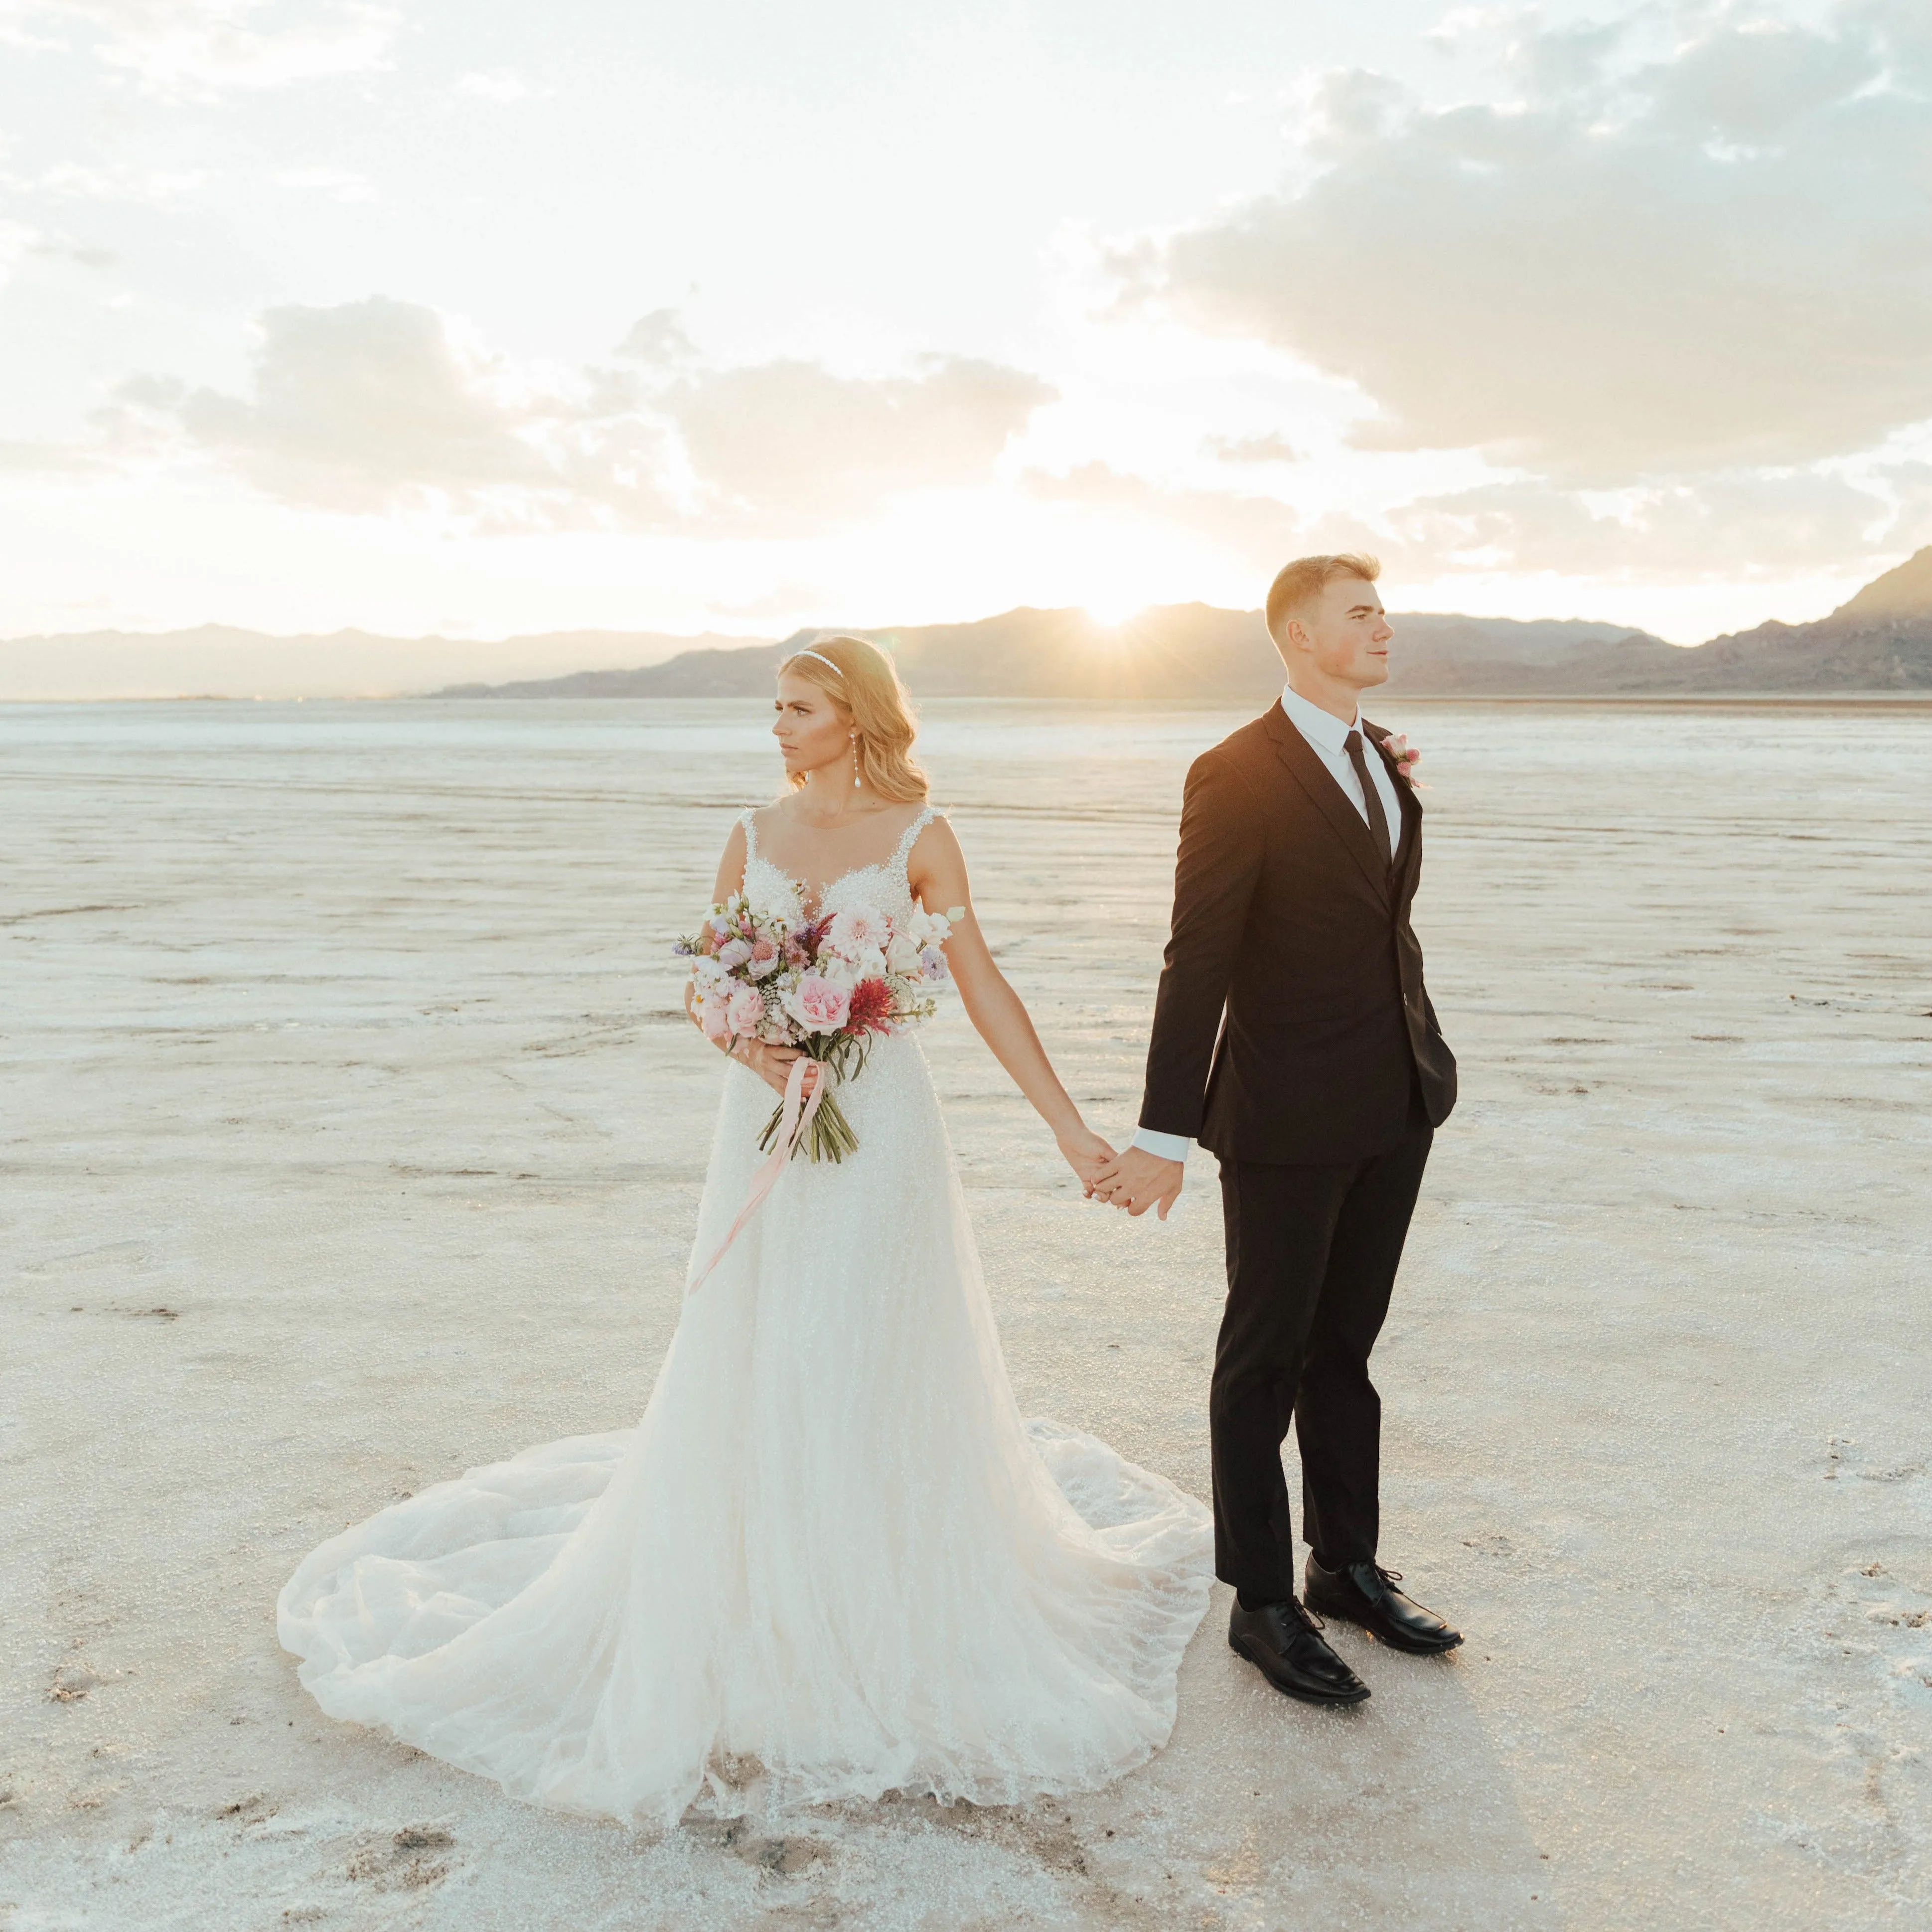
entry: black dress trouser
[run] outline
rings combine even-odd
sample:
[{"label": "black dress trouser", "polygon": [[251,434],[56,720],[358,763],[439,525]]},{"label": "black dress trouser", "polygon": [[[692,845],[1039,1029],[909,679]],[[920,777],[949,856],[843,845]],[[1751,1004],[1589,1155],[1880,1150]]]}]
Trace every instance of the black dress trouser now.
[{"label": "black dress trouser", "polygon": [[1211,1384],[1210,1416],[1217,1576],[1253,1600],[1279,1600],[1297,1594],[1293,1530],[1280,1450],[1292,1419],[1302,1461],[1305,1534],[1324,1568],[1374,1559],[1378,1544],[1380,1400],[1368,1374],[1368,1358],[1383,1324],[1433,1132],[1417,1096],[1402,1139],[1389,1151],[1364,1161],[1334,1165],[1286,1165],[1226,1160],[1221,1166],[1228,1290]]}]

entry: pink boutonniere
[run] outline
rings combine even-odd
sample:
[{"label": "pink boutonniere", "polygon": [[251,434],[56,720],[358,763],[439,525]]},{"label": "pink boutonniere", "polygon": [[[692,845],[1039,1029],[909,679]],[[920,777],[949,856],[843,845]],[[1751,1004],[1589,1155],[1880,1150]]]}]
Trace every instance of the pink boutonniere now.
[{"label": "pink boutonniere", "polygon": [[1382,746],[1395,763],[1398,773],[1416,789],[1426,788],[1415,776],[1415,770],[1421,755],[1420,750],[1408,746],[1406,734],[1393,734],[1382,740]]}]

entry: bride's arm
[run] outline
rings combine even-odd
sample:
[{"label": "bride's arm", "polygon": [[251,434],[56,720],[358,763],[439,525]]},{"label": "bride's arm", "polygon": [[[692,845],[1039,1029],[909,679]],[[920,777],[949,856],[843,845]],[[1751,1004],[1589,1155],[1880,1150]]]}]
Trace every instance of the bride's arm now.
[{"label": "bride's arm", "polygon": [[1052,1067],[1023,1004],[994,962],[973,910],[964,858],[950,826],[940,818],[922,832],[909,859],[908,879],[915,896],[929,911],[961,910],[944,949],[968,1016],[997,1059],[1051,1129],[1060,1150],[1084,1184],[1114,1156],[1108,1142],[1088,1129]]},{"label": "bride's arm", "polygon": [[[798,1049],[748,1039],[713,1041],[702,1032],[692,983],[687,980],[683,997],[687,1016],[710,1042],[753,1071],[782,1095],[784,1091],[791,1061],[798,1058]],[[747,849],[743,825],[734,824],[720,862],[714,889],[713,904],[721,905],[742,889]],[[818,1078],[816,1069],[808,1069],[806,1091]]]}]

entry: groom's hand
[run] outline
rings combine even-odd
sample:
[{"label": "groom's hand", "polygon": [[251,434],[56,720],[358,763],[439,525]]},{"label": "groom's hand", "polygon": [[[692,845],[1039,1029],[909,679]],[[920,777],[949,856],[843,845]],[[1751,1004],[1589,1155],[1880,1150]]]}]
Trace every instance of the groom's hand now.
[{"label": "groom's hand", "polygon": [[1185,1163],[1160,1156],[1141,1148],[1130,1148],[1099,1172],[1092,1186],[1094,1192],[1104,1200],[1138,1218],[1150,1207],[1157,1208],[1159,1218],[1164,1221],[1182,1191],[1185,1175]]}]

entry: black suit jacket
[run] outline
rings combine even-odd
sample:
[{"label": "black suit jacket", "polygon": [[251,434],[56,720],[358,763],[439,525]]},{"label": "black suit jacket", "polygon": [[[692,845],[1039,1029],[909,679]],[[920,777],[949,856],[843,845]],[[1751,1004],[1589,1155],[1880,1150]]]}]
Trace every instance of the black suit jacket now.
[{"label": "black suit jacket", "polygon": [[1198,759],[1186,781],[1172,931],[1157,994],[1141,1125],[1196,1139],[1223,1159],[1292,1164],[1355,1162],[1390,1150],[1403,1134],[1416,1088],[1432,1123],[1439,1124],[1454,1106],[1456,1070],[1424,986],[1422,955],[1409,919],[1420,868],[1422,810],[1412,786],[1378,748],[1384,732],[1364,720],[1364,734],[1394,776],[1403,821],[1393,868],[1358,811],[1278,704]]}]

